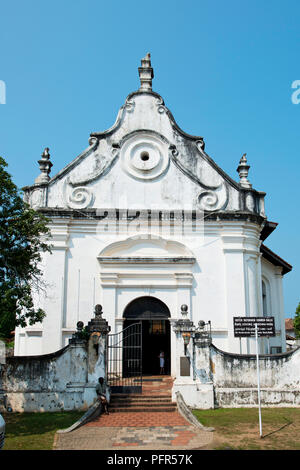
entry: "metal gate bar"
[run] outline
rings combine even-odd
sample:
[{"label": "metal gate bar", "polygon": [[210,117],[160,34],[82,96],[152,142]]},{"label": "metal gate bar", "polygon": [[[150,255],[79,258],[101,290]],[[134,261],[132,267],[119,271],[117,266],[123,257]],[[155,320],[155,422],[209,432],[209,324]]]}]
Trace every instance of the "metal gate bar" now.
[{"label": "metal gate bar", "polygon": [[130,325],[120,332],[118,333],[108,335],[107,348],[107,382],[111,389],[112,393],[142,393],[142,324],[141,322]]}]

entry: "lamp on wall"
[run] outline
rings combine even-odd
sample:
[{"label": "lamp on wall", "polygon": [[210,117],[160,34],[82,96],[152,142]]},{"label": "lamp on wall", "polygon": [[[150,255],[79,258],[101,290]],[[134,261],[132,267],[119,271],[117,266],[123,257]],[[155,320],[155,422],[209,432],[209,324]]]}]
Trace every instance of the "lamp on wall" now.
[{"label": "lamp on wall", "polygon": [[187,347],[190,341],[191,337],[191,333],[189,332],[183,332],[182,335],[184,343],[184,351],[185,357],[187,352]]},{"label": "lamp on wall", "polygon": [[187,346],[189,345],[191,337],[191,333],[194,329],[194,325],[192,321],[191,320],[187,318],[188,314],[188,307],[186,304],[182,304],[184,305],[181,305],[181,312],[182,318],[177,321],[176,324],[176,330],[180,332],[183,339],[184,345],[184,353],[186,357],[187,351]]}]

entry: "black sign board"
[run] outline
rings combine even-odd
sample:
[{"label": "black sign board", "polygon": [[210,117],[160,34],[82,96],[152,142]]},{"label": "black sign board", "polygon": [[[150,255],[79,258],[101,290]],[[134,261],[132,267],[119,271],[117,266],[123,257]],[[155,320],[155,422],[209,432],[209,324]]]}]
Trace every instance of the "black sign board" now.
[{"label": "black sign board", "polygon": [[267,336],[275,336],[275,328],[274,317],[233,317],[234,329],[234,337],[248,337],[255,336],[255,324],[257,324],[258,337]]}]

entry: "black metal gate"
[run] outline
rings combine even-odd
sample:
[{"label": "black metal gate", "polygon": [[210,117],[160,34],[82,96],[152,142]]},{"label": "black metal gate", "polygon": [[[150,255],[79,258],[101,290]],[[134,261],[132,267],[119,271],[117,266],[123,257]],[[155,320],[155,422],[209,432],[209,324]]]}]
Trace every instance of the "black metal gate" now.
[{"label": "black metal gate", "polygon": [[106,360],[107,372],[107,383],[111,388],[111,393],[142,393],[142,325],[140,321],[139,323],[133,323],[120,332],[115,334],[109,334],[107,344],[107,356]]}]

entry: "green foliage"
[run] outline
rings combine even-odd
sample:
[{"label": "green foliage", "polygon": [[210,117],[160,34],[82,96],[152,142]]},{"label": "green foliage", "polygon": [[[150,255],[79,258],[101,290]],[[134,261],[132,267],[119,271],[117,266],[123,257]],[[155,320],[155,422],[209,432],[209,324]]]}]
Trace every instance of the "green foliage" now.
[{"label": "green foliage", "polygon": [[7,164],[4,159],[0,157],[0,334],[9,337],[10,333],[17,326],[32,325],[43,320],[45,314],[43,310],[34,308],[32,294],[34,289],[41,287],[41,272],[38,265],[41,260],[41,252],[50,251],[49,244],[41,239],[50,235],[47,226],[47,219],[40,213],[32,209],[24,202],[10,176],[6,171]]},{"label": "green foliage", "polygon": [[296,334],[296,338],[299,339],[300,337],[300,302],[299,302],[296,310],[294,320],[293,319],[295,334]]}]

